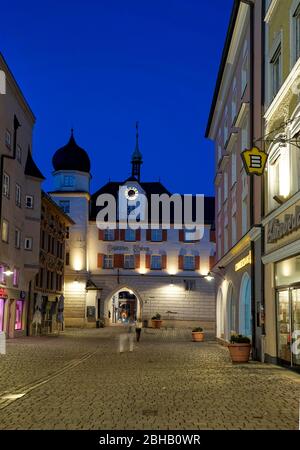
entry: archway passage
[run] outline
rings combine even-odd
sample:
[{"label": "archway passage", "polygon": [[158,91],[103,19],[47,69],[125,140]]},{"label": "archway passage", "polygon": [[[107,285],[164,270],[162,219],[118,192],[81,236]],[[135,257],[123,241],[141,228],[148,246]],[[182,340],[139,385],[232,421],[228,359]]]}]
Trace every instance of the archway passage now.
[{"label": "archway passage", "polygon": [[252,337],[252,327],[251,304],[251,281],[249,276],[246,272],[242,279],[240,290],[240,303],[239,308],[240,306],[239,321],[239,332],[244,335],[250,338]]},{"label": "archway passage", "polygon": [[114,293],[111,297],[109,301],[108,308],[108,317],[112,324],[125,324],[129,322],[138,318],[140,313],[140,307],[138,299],[134,292],[128,288],[122,288]]}]

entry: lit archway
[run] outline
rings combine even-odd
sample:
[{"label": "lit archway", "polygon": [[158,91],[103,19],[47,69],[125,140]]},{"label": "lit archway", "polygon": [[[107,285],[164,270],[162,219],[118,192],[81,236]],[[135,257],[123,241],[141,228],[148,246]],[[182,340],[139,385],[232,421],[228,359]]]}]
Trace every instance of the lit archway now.
[{"label": "lit archway", "polygon": [[107,296],[104,302],[104,316],[108,319],[110,324],[120,324],[128,322],[131,320],[135,320],[138,318],[142,319],[142,301],[140,296],[138,292],[134,289],[126,285],[127,286],[118,287]]},{"label": "lit archway", "polygon": [[222,288],[219,288],[217,296],[216,309],[216,333],[218,338],[224,338],[224,314],[223,295]]},{"label": "lit archway", "polygon": [[236,301],[234,295],[233,285],[230,283],[228,287],[227,294],[227,303],[226,301],[227,309],[227,339],[230,340],[231,335],[235,333],[236,333]]},{"label": "lit archway", "polygon": [[242,278],[240,290],[239,305],[239,333],[249,337],[250,339],[252,336],[252,324],[251,301],[251,280],[248,274],[246,272]]}]

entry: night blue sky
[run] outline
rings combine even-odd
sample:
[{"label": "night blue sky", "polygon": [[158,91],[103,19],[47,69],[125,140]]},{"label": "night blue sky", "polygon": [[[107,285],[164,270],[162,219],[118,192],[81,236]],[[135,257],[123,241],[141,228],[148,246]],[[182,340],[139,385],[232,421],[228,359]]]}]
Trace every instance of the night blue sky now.
[{"label": "night blue sky", "polygon": [[130,159],[135,143],[135,120],[140,121],[140,147],[144,158],[142,181],[162,181],[172,192],[213,194],[213,146],[204,137],[206,124],[233,0],[204,1],[200,0],[68,0],[16,1],[1,3],[0,48],[37,118],[34,134],[33,154],[47,180],[44,185],[45,190],[51,190],[52,154],[69,140],[70,127],[74,127],[77,143],[89,152],[92,165],[92,191],[96,190],[110,178],[119,182],[130,175]]}]

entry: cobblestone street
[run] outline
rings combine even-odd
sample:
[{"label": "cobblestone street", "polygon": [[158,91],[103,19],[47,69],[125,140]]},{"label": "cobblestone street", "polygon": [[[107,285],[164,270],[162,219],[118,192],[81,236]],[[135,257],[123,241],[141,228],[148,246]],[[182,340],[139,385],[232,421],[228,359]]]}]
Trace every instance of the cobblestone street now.
[{"label": "cobblestone street", "polygon": [[7,342],[7,356],[0,355],[0,429],[184,429],[299,429],[300,376],[279,367],[257,363],[235,366],[231,364],[226,348],[219,346],[212,339],[200,344],[191,342],[190,330],[144,330],[139,344],[135,343],[133,352],[118,353],[120,327],[88,330],[68,330],[61,336],[15,339]]}]

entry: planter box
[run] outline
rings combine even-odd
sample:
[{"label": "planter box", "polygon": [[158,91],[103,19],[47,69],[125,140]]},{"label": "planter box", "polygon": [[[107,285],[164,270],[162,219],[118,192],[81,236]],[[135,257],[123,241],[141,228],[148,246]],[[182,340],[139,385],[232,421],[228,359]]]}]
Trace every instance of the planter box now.
[{"label": "planter box", "polygon": [[162,320],[156,320],[152,319],[152,327],[155,328],[161,328],[162,322]]},{"label": "planter box", "polygon": [[228,344],[228,347],[232,361],[232,362],[239,363],[247,363],[249,360],[251,348],[251,344],[246,344],[240,343],[241,344],[236,343],[238,344]]},{"label": "planter box", "polygon": [[192,338],[194,342],[200,342],[204,341],[204,332],[192,332]]}]

